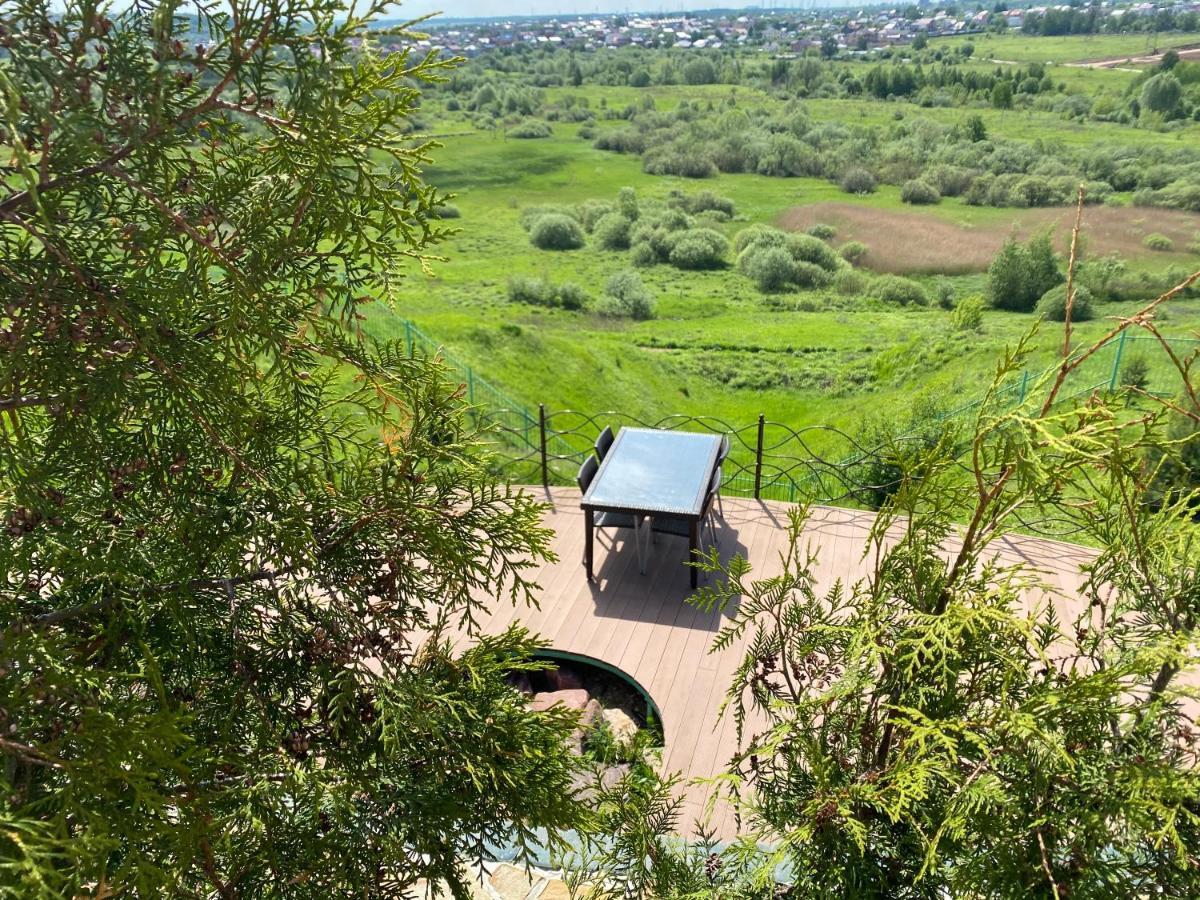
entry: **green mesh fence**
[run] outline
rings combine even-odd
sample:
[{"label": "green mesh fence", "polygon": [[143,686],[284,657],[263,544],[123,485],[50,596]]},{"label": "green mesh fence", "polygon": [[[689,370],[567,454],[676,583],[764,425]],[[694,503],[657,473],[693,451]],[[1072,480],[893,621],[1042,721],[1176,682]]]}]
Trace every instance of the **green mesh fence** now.
[{"label": "green mesh fence", "polygon": [[[439,358],[453,381],[461,388],[479,424],[490,426],[496,445],[498,466],[503,475],[518,483],[570,484],[603,426],[635,425],[705,431],[726,435],[732,444],[721,492],[784,501],[849,502],[870,503],[863,495],[883,486],[861,483],[864,468],[878,478],[878,455],[835,429],[819,426],[797,428],[759,418],[755,423],[728,423],[709,417],[674,415],[654,421],[638,420],[616,411],[589,414],[568,410],[551,411],[527,406],[500,390],[413,323],[382,308],[363,322],[364,333],[376,340],[401,343],[409,355]],[[1060,395],[1062,401],[1120,388],[1124,380],[1138,374],[1137,386],[1151,394],[1170,396],[1180,392],[1180,374],[1170,355],[1153,336],[1124,333],[1108,342],[1071,373]],[[1040,371],[1024,371],[1000,390],[990,407],[997,412],[1016,408],[1059,368],[1057,364]],[[986,400],[980,397],[940,415],[934,423],[952,427],[969,422]],[[1169,350],[1180,360],[1200,351],[1200,340],[1172,339]]]}]

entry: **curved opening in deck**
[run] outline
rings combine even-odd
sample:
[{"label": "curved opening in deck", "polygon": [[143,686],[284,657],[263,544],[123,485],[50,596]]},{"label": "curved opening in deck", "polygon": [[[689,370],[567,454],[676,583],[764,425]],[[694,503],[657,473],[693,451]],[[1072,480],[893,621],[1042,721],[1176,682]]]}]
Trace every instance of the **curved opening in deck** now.
[{"label": "curved opening in deck", "polygon": [[632,676],[618,668],[597,658],[582,654],[556,650],[551,648],[541,648],[533,654],[533,658],[554,662],[568,663],[580,670],[592,669],[618,680],[639,697],[644,704],[645,723],[653,722],[665,741],[663,718],[658,706],[647,690]]}]

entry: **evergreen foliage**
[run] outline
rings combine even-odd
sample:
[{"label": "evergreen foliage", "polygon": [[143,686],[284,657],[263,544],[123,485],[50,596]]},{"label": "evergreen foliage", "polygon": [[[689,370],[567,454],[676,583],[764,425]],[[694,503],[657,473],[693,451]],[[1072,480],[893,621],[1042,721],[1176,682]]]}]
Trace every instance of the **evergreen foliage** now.
[{"label": "evergreen foliage", "polygon": [[503,676],[529,663],[535,641],[518,630],[473,641],[468,637],[491,599],[522,601],[529,596],[528,568],[549,555],[537,503],[495,482],[457,393],[437,364],[364,339],[358,325],[370,303],[388,301],[398,280],[418,273],[447,229],[435,216],[442,199],[420,180],[432,146],[405,138],[423,87],[443,77],[451,63],[409,52],[381,53],[368,27],[387,7],[379,2],[353,12],[323,0],[202,6],[139,2],[113,14],[85,4],[17,0],[0,10],[7,174],[0,192],[0,511],[7,531],[0,552],[0,894],[7,896],[402,896],[428,878],[466,896],[466,863],[482,845],[580,825],[582,811],[571,799],[576,766],[563,748],[574,718],[565,712],[531,713]]},{"label": "evergreen foliage", "polygon": [[1018,311],[1031,311],[1046,292],[1064,281],[1049,233],[1045,232],[1034,237],[1025,245],[1013,239],[1008,239],[989,267],[987,275],[987,299],[994,308]]},{"label": "evergreen foliage", "polygon": [[[919,440],[876,443],[864,435],[863,453],[885,464],[870,474],[880,512],[864,542],[865,576],[852,583],[819,583],[820,528],[810,528],[807,508],[792,512],[782,572],[756,581],[744,557],[725,561],[712,549],[700,565],[717,576],[695,601],[703,610],[722,609],[730,619],[711,645],[714,652],[745,646],[743,661],[725,698],[740,746],[718,786],[740,815],[739,839],[725,848],[659,843],[660,828],[674,824],[668,782],[618,783],[603,802],[621,852],[595,855],[592,883],[609,884],[608,873],[628,872],[654,896],[765,896],[781,870],[798,896],[997,897],[1195,896],[1200,890],[1192,849],[1200,837],[1200,742],[1189,707],[1198,667],[1195,599],[1200,580],[1200,524],[1195,515],[1195,483],[1178,479],[1190,452],[1194,464],[1200,412],[1188,387],[1170,427],[1153,414],[1132,429],[1119,413],[1123,398],[1058,405],[1071,372],[1085,362],[1096,345],[1073,346],[1067,338],[1060,368],[1012,406],[1031,346],[1025,341],[1006,357],[966,435],[935,425]],[[1041,574],[1002,556],[1002,535],[1022,520],[1056,515],[1100,549],[1086,568],[1082,597],[1060,596]],[[1088,503],[1061,502],[1086,479]],[[1150,322],[1160,299],[1120,327]],[[1180,360],[1174,377],[1186,383],[1189,361]]]}]

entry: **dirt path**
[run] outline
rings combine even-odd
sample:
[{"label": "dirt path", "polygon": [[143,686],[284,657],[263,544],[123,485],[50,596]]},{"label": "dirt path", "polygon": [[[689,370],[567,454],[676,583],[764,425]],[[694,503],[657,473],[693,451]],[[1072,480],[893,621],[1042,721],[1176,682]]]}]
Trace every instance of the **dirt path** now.
[{"label": "dirt path", "polygon": [[[1131,57],[1115,57],[1106,59],[1087,61],[1069,62],[1063,64],[1070,67],[1093,68],[1103,68],[1137,72],[1141,70],[1130,67],[1137,65],[1155,65],[1161,62],[1166,50],[1155,54]],[[1189,61],[1200,60],[1200,45],[1189,45],[1169,49],[1174,50],[1182,60]]]}]

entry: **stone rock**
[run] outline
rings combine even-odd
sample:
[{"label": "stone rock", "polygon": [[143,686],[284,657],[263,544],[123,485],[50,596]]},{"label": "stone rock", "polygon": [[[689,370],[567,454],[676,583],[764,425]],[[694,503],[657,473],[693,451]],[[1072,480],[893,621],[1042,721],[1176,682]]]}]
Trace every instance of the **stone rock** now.
[{"label": "stone rock", "polygon": [[593,698],[588,701],[581,714],[580,719],[580,726],[586,728],[591,727],[601,715],[603,710],[600,703],[597,699]]},{"label": "stone rock", "polygon": [[538,900],[571,900],[571,895],[565,882],[558,879],[550,879],[539,896]]},{"label": "stone rock", "polygon": [[533,888],[534,884],[525,870],[511,865],[500,865],[490,877],[490,885],[503,900],[524,900],[529,894]]},{"label": "stone rock", "polygon": [[619,744],[628,744],[633,740],[639,729],[635,721],[626,713],[622,710],[614,708],[604,709],[602,715],[615,741]]},{"label": "stone rock", "polygon": [[600,781],[605,789],[611,789],[630,771],[631,765],[622,763],[607,767],[601,772]]},{"label": "stone rock", "polygon": [[585,734],[584,729],[577,727],[570,735],[567,742],[568,751],[579,757],[583,754],[584,738]]},{"label": "stone rock", "polygon": [[578,674],[571,668],[559,668],[546,671],[547,681],[558,691],[567,690],[584,689],[584,683]]},{"label": "stone rock", "polygon": [[560,704],[569,709],[584,710],[590,699],[588,691],[581,689],[538,693],[534,695],[530,704],[531,709],[535,711],[545,711],[556,705]]}]

